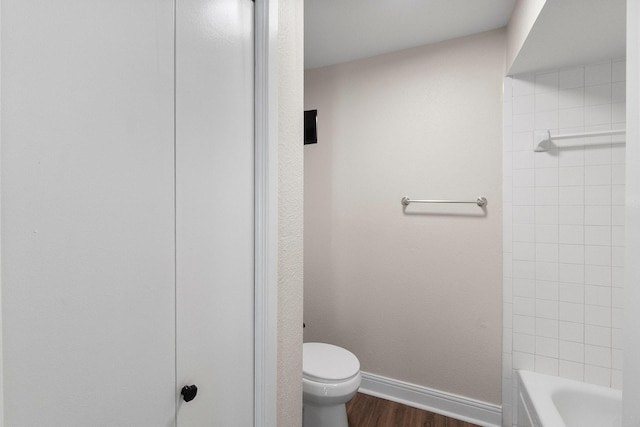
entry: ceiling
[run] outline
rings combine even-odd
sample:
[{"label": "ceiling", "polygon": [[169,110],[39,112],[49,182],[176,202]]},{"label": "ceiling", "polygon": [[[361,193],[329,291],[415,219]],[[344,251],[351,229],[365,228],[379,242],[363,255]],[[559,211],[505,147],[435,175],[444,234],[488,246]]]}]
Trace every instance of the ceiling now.
[{"label": "ceiling", "polygon": [[305,13],[304,21],[305,29],[305,69],[311,69],[442,41],[503,27],[507,25],[516,0],[304,0]]}]

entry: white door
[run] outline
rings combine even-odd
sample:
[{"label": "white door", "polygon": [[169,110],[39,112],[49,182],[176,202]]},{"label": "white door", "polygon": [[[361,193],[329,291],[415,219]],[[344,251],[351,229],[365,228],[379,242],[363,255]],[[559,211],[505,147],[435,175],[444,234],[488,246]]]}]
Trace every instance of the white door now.
[{"label": "white door", "polygon": [[[252,116],[246,121],[245,102],[253,86],[217,80],[252,72],[252,44],[246,46],[247,28],[239,26],[240,15],[251,22],[250,0],[140,0],[1,0],[1,102],[0,106],[2,307],[4,426],[135,427],[248,426],[253,422],[253,203]],[[195,400],[183,404],[179,389],[188,382],[201,388]],[[212,70],[209,56],[220,59]],[[225,200],[231,192],[238,200]]]},{"label": "white door", "polygon": [[181,402],[178,411],[178,426],[183,427],[224,426],[246,427],[253,425],[254,342],[253,337],[254,232],[253,85],[253,3],[249,0],[191,0],[177,2],[176,19],[176,91],[177,311],[177,374],[179,387],[196,384],[199,393],[190,403]]}]

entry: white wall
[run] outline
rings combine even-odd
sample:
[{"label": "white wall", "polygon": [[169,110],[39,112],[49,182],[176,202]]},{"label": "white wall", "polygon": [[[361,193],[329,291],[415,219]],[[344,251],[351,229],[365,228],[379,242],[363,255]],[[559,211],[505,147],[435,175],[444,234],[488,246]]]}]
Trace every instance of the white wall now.
[{"label": "white wall", "polygon": [[622,328],[625,205],[625,149],[620,136],[558,141],[559,146],[573,146],[536,154],[533,149],[536,132],[550,130],[554,134],[625,128],[625,60],[613,60],[564,69],[505,78],[504,113],[504,353],[503,424],[510,425],[517,381],[513,372],[520,368],[618,388],[622,387]]},{"label": "white wall", "polygon": [[279,161],[278,176],[279,197],[278,204],[278,246],[278,378],[277,427],[300,427],[302,418],[302,343],[303,239],[303,108],[303,0],[279,0],[278,5],[278,78],[279,82],[278,101],[279,106],[278,157]]},{"label": "white wall", "polygon": [[547,0],[517,0],[507,29],[507,47],[506,70],[510,69],[524,44]]},{"label": "white wall", "polygon": [[[501,94],[504,69],[505,31],[499,30],[469,37],[305,72],[305,109],[318,109],[318,144],[305,146],[305,341],[325,341],[349,348],[358,356],[365,371],[488,402],[500,402],[501,246]],[[483,194],[490,201],[486,212],[474,205],[412,205],[403,211],[400,198],[473,199]]]}]

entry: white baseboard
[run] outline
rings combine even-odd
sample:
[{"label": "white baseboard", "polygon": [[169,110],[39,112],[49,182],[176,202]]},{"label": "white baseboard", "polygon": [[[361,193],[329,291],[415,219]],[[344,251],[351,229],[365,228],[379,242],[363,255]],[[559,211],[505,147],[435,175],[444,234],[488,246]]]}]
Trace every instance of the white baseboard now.
[{"label": "white baseboard", "polygon": [[452,418],[472,423],[484,427],[501,427],[501,406],[472,399],[385,377],[361,371],[362,381],[359,391],[363,393],[443,415]]}]

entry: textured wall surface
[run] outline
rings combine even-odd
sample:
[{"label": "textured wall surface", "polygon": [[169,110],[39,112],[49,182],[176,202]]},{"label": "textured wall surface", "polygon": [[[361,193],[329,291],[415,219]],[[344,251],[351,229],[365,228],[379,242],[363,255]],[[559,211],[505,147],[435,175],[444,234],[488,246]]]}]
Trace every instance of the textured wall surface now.
[{"label": "textured wall surface", "polygon": [[278,213],[279,217],[278,314],[278,427],[300,427],[302,418],[302,334],[303,284],[303,110],[303,0],[279,0],[279,7],[278,59],[279,81],[279,130],[278,135],[279,177],[278,181],[279,191]]},{"label": "textured wall surface", "polygon": [[[455,40],[305,72],[305,109],[318,109],[318,143],[305,148],[305,341],[325,341],[348,348],[359,357],[364,371],[492,403],[500,403],[501,303],[501,176],[502,82],[504,73],[505,35],[504,29]],[[482,194],[490,200],[486,212],[475,205],[412,205],[403,210],[401,197],[444,199],[474,199]]]}]

